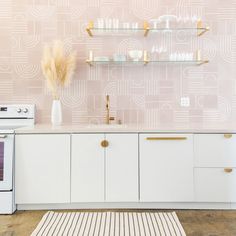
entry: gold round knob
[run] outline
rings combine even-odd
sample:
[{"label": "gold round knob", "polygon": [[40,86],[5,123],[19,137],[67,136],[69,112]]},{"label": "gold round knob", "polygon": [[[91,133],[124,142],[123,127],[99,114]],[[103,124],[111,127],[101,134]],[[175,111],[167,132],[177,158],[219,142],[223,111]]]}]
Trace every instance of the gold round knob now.
[{"label": "gold round knob", "polygon": [[101,146],[105,148],[109,146],[109,142],[107,140],[103,140],[101,143]]},{"label": "gold round knob", "polygon": [[231,168],[226,168],[223,170],[227,173],[230,173],[234,170]]}]

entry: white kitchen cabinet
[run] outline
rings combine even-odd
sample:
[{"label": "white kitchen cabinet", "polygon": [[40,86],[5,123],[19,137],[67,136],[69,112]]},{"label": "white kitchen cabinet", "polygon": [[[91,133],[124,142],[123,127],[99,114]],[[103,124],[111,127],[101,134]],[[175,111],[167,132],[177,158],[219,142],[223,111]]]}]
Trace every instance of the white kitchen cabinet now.
[{"label": "white kitchen cabinet", "polygon": [[195,168],[195,185],[196,201],[199,202],[236,202],[236,169],[224,168]]},{"label": "white kitchen cabinet", "polygon": [[15,146],[15,179],[16,201],[17,204],[27,204],[70,203],[70,135],[64,134],[25,134],[23,135],[16,135]]},{"label": "white kitchen cabinet", "polygon": [[[138,201],[138,134],[73,134],[72,139],[71,185],[71,198],[72,202],[119,202]],[[107,147],[103,147],[100,143],[104,140],[108,141]]]},{"label": "white kitchen cabinet", "polygon": [[105,139],[104,134],[73,134],[72,137],[72,151],[71,174],[71,202],[103,202],[105,198],[105,182],[104,184],[105,176],[105,150],[101,145],[101,141]]},{"label": "white kitchen cabinet", "polygon": [[236,135],[232,134],[197,134],[195,135],[194,136],[194,149],[195,155],[194,159],[195,167],[236,167]]},{"label": "white kitchen cabinet", "polygon": [[106,161],[106,201],[111,202],[136,202],[139,200],[138,191],[138,134],[106,134],[106,139],[109,143],[109,144],[105,151]]},{"label": "white kitchen cabinet", "polygon": [[193,173],[193,134],[140,134],[140,197],[142,202],[188,202],[194,200]]}]

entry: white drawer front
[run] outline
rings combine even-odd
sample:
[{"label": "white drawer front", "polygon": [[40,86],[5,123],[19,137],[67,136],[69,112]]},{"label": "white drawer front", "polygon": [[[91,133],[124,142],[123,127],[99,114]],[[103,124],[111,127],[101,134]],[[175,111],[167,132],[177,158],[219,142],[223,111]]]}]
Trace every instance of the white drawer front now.
[{"label": "white drawer front", "polygon": [[195,168],[194,174],[195,176],[195,187],[196,201],[201,202],[236,202],[236,169],[232,169],[232,172],[226,172],[231,170],[230,169],[220,168]]},{"label": "white drawer front", "polygon": [[140,137],[140,200],[143,202],[182,202],[193,201],[194,197],[193,196],[193,135],[189,134],[141,134]]},{"label": "white drawer front", "polygon": [[236,135],[234,134],[231,135],[227,134],[197,134],[193,136],[195,137],[194,138],[195,167],[236,167]]}]

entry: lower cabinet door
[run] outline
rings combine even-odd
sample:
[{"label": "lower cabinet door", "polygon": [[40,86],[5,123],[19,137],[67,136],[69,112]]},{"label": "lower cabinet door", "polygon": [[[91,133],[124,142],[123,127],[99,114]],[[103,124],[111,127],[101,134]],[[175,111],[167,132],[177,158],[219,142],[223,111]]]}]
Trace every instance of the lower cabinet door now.
[{"label": "lower cabinet door", "polygon": [[64,134],[25,134],[23,135],[16,135],[15,142],[15,179],[16,201],[17,204],[38,204],[61,203],[70,203],[70,135]]},{"label": "lower cabinet door", "polygon": [[105,139],[104,134],[76,134],[72,136],[72,148],[71,171],[71,202],[103,202],[105,199],[105,190],[104,186],[105,178],[104,159],[105,149],[101,146],[101,142]]},{"label": "lower cabinet door", "polygon": [[141,134],[139,144],[140,142],[140,197],[142,202],[186,202],[194,200],[193,181],[193,135],[189,134]]},{"label": "lower cabinet door", "polygon": [[106,139],[109,143],[109,145],[106,149],[105,153],[106,159],[106,201],[111,202],[136,202],[139,200],[138,187],[138,134],[106,134]]},{"label": "lower cabinet door", "polygon": [[201,202],[236,202],[236,169],[222,168],[195,168],[194,174],[195,176],[195,183],[196,201]]}]

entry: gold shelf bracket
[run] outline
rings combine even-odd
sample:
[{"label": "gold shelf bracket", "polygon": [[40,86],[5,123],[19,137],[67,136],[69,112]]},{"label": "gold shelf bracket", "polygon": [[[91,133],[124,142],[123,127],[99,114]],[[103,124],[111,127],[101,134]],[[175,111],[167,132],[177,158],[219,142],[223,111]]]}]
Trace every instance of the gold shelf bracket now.
[{"label": "gold shelf bracket", "polygon": [[201,36],[210,30],[210,27],[208,26],[204,28],[203,27],[202,20],[199,19],[197,22],[197,36],[200,37]]},{"label": "gold shelf bracket", "polygon": [[199,61],[197,65],[199,66],[205,64],[209,63],[209,60],[202,60],[204,61]]},{"label": "gold shelf bracket", "polygon": [[144,37],[147,37],[150,30],[150,29],[149,25],[147,21],[145,21],[144,24],[144,29],[145,33],[144,31]]},{"label": "gold shelf bracket", "polygon": [[86,60],[86,63],[91,66],[93,66],[92,61],[90,60]]},{"label": "gold shelf bracket", "polygon": [[93,37],[92,30],[94,28],[94,24],[93,21],[90,21],[87,28],[86,29],[87,32],[90,37]]},{"label": "gold shelf bracket", "polygon": [[144,55],[144,59],[143,57],[144,63],[144,65],[147,65],[149,63],[148,54],[148,53],[145,49],[143,53]]}]

